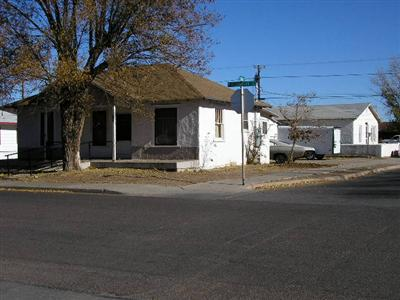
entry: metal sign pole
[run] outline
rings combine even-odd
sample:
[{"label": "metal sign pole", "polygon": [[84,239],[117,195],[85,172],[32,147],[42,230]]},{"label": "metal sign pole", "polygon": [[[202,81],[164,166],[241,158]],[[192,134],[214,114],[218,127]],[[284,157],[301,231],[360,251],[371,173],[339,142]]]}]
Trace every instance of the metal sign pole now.
[{"label": "metal sign pole", "polygon": [[255,86],[256,84],[255,80],[251,81],[246,81],[243,76],[241,76],[238,81],[236,81],[228,82],[228,87],[240,87],[240,91],[241,113],[241,132],[242,160],[242,185],[245,185],[245,153],[244,132],[244,119],[245,109],[244,104],[245,106],[244,95],[244,91],[243,87],[246,86]]},{"label": "metal sign pole", "polygon": [[244,93],[243,86],[240,87],[241,95],[241,133],[242,159],[242,181],[242,185],[245,185],[245,175],[244,158],[245,154],[244,135],[244,112],[245,114],[244,105]]}]

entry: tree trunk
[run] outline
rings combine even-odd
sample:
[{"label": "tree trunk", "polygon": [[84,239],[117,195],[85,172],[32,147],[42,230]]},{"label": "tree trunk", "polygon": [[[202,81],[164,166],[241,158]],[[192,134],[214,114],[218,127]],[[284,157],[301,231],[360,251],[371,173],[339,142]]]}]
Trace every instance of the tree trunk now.
[{"label": "tree trunk", "polygon": [[296,140],[293,140],[291,149],[289,155],[288,159],[288,163],[293,163],[294,161],[294,150],[296,142]]},{"label": "tree trunk", "polygon": [[61,112],[62,126],[62,136],[64,153],[63,156],[63,167],[64,171],[79,170],[81,169],[80,158],[80,149],[81,137],[83,130],[85,118],[85,114],[84,110],[72,101],[67,101],[60,105]]}]

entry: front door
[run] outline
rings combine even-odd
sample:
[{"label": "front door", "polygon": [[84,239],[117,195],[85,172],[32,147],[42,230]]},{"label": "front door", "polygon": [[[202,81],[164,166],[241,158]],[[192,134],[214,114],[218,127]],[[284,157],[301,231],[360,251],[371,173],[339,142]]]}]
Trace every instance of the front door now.
[{"label": "front door", "polygon": [[131,152],[132,130],[132,118],[130,113],[120,113],[116,115],[116,129],[117,151],[117,158],[122,159],[131,158]]},{"label": "front door", "polygon": [[92,135],[93,139],[92,142],[94,146],[106,146],[107,142],[107,130],[106,115],[106,111],[93,111],[92,118],[93,123],[92,126]]}]

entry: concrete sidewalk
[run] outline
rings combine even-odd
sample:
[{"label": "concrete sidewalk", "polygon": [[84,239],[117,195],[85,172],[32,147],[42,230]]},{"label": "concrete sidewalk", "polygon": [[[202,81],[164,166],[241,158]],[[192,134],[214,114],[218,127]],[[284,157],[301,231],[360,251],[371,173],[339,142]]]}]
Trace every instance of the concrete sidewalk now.
[{"label": "concrete sidewalk", "polygon": [[228,198],[238,194],[254,192],[256,188],[267,187],[272,184],[276,187],[289,185],[293,183],[297,184],[318,182],[324,179],[331,182],[345,180],[385,171],[400,169],[400,159],[396,158],[377,159],[359,158],[337,160],[337,165],[319,168],[303,169],[295,169],[297,170],[286,169],[279,172],[272,173],[261,176],[254,176],[246,179],[246,185],[242,187],[240,179],[232,179],[206,182],[182,186],[168,186],[144,184],[62,184],[34,183],[30,183],[7,180],[0,181],[0,188],[30,190],[34,189],[43,190],[117,194],[136,196],[182,198],[187,197],[199,199],[215,199]]}]

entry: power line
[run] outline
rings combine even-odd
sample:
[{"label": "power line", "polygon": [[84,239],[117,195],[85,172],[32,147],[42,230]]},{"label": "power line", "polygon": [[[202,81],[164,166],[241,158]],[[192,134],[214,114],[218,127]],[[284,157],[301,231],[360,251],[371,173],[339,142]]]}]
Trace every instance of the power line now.
[{"label": "power line", "polygon": [[393,75],[395,73],[389,72],[385,72],[381,73],[356,73],[336,74],[319,74],[299,75],[288,75],[268,76],[264,76],[260,78],[264,78],[267,79],[286,78],[320,78],[341,77],[350,77],[371,76],[375,76],[381,74],[389,75]]},{"label": "power line", "polygon": [[[392,75],[395,73],[391,72],[383,72],[379,73],[355,73],[335,74],[317,74],[297,75],[285,75],[267,76],[263,76],[259,78],[268,79],[277,79],[288,78],[292,79],[301,78],[322,78],[343,77],[355,77],[370,76],[374,76],[382,74],[387,75]],[[223,80],[219,82],[226,82],[231,81],[233,80]],[[254,78],[249,77],[244,80],[249,80]]]},{"label": "power line", "polygon": [[[374,62],[383,61],[388,61],[392,59],[400,58],[400,56],[394,56],[392,57],[382,58],[360,59],[335,60],[320,61],[306,62],[281,63],[266,63],[264,64],[270,67],[273,66],[294,66],[311,65],[332,64],[337,64],[358,63]],[[250,68],[253,66],[249,65],[243,65],[241,66],[236,66],[216,67],[212,69],[215,70],[222,70],[227,69],[225,70],[234,69],[241,69]]]},{"label": "power line", "polygon": [[[343,93],[335,93],[337,94],[325,95],[321,94],[317,94],[315,95],[316,98],[331,97],[339,97],[337,98],[344,97],[381,97],[381,95],[379,94],[369,94],[355,93],[351,94]],[[287,97],[291,97],[295,96],[300,93],[281,93],[269,91],[264,91],[263,90],[262,95],[274,95]],[[313,99],[314,97],[314,96],[312,97]]]},{"label": "power line", "polygon": [[[340,99],[359,98],[367,98],[380,97],[382,96],[377,94],[375,95],[319,95],[311,96],[310,99]],[[295,95],[286,96],[279,96],[267,97],[267,101],[271,99],[290,99],[294,97]],[[267,94],[263,94],[263,95],[268,96]]]}]

